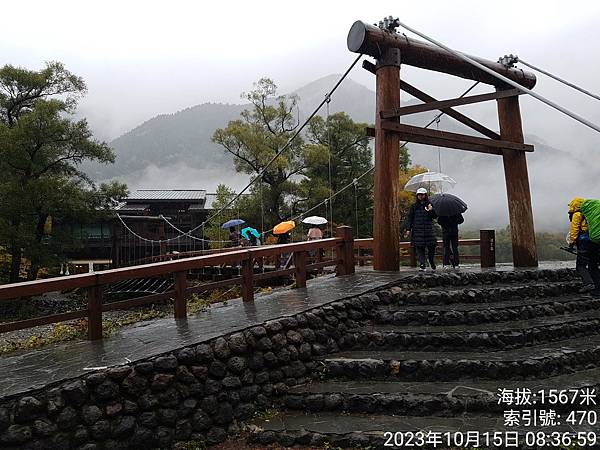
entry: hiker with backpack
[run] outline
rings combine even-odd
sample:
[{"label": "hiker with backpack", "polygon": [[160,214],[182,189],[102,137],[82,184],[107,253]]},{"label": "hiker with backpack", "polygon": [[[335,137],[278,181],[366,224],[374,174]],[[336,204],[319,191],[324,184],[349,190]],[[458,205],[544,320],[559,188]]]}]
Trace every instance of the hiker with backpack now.
[{"label": "hiker with backpack", "polygon": [[588,292],[594,289],[594,283],[588,269],[589,255],[589,227],[585,217],[581,211],[581,205],[585,199],[576,196],[569,204],[570,231],[568,235],[568,243],[571,250],[577,248],[576,270],[581,277],[584,285],[580,292]]},{"label": "hiker with backpack", "polygon": [[591,293],[595,297],[600,297],[600,211],[600,200],[586,199],[581,204],[580,210],[587,222],[589,235],[588,260],[588,269],[595,286]]}]

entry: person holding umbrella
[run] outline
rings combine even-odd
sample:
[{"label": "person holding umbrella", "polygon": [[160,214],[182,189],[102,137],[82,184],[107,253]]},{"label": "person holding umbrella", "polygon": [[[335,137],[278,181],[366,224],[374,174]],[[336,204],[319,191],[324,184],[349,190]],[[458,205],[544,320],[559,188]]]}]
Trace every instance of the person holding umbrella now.
[{"label": "person holding umbrella", "polygon": [[221,228],[226,229],[228,228],[230,232],[228,238],[231,243],[231,247],[236,247],[240,245],[240,233],[235,228],[240,225],[245,223],[245,221],[241,219],[232,219],[222,224]]},{"label": "person holding umbrella", "polygon": [[327,219],[319,216],[311,216],[302,220],[303,223],[311,225],[308,231],[307,236],[308,241],[313,240],[323,239],[323,232],[319,226],[327,223]]},{"label": "person holding umbrella", "polygon": [[442,227],[443,249],[443,268],[445,269],[451,266],[455,269],[459,268],[459,258],[458,243],[459,239],[458,230],[458,225],[463,223],[465,221],[461,213],[457,215],[449,216],[438,216],[438,224]]},{"label": "person holding umbrella", "polygon": [[251,227],[246,227],[241,230],[241,234],[242,238],[246,240],[249,246],[259,246],[261,245],[260,238],[260,233],[255,228]]},{"label": "person holding umbrella", "polygon": [[444,250],[443,257],[443,265],[445,269],[451,266],[456,269],[459,265],[459,260],[458,243],[459,239],[458,230],[458,225],[462,224],[464,220],[462,213],[467,210],[467,205],[459,198],[451,194],[443,193],[434,195],[431,199],[432,206],[438,217],[437,221],[442,228],[443,246]]},{"label": "person holding umbrella", "polygon": [[437,241],[433,231],[433,220],[437,217],[432,205],[430,202],[425,188],[419,188],[416,192],[416,201],[410,208],[405,226],[407,233],[411,239],[411,246],[415,249],[419,263],[419,270],[424,271],[426,267],[426,250],[428,259],[432,270],[436,270],[435,257],[435,252]]},{"label": "person holding umbrella", "polygon": [[230,227],[229,230],[230,231],[228,239],[231,241],[231,247],[238,247],[240,244],[240,234],[236,229],[235,227]]}]

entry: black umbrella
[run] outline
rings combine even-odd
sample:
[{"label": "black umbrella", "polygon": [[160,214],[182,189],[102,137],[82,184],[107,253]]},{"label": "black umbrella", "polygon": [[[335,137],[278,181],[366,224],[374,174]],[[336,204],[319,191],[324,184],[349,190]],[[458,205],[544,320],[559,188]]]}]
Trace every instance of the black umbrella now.
[{"label": "black umbrella", "polygon": [[441,193],[435,195],[431,197],[430,201],[432,205],[434,210],[438,216],[452,216],[464,213],[467,209],[466,203],[458,197],[451,194],[445,193]]}]

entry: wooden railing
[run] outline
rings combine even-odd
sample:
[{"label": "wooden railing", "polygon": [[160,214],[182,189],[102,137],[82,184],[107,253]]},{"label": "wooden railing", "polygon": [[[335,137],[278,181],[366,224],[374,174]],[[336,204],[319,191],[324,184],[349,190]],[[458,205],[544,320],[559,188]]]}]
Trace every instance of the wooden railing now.
[{"label": "wooden railing", "polygon": [[[460,259],[466,261],[480,261],[481,267],[486,268],[495,266],[495,230],[480,230],[480,239],[463,239],[459,240],[459,247],[472,246],[478,246],[480,250],[478,255],[460,255]],[[373,245],[373,238],[365,239],[354,239],[355,259],[359,266],[363,266],[372,262],[373,257],[372,253]],[[401,259],[410,261],[411,266],[417,265],[415,256],[410,242],[400,242]],[[443,255],[443,241],[439,240],[437,244],[436,254],[438,259],[441,259]]]},{"label": "wooden railing", "polygon": [[[28,297],[56,291],[83,289],[87,291],[87,309],[0,324],[0,333],[70,320],[87,318],[89,339],[102,339],[102,312],[129,308],[169,300],[174,300],[174,314],[176,318],[185,318],[187,314],[187,298],[193,294],[236,285],[240,285],[243,301],[253,301],[255,282],[285,276],[294,276],[296,287],[306,287],[307,273],[334,265],[337,275],[353,274],[355,261],[362,266],[373,257],[366,254],[372,250],[372,239],[353,239],[351,227],[337,227],[335,238],[280,245],[240,248],[212,254],[77,275],[0,286],[0,301],[19,299],[26,302]],[[120,301],[104,302],[103,295],[105,287],[125,280],[146,278],[151,277],[173,277],[173,290]],[[190,286],[187,275],[191,270],[224,265],[239,267],[239,275],[232,278]],[[480,259],[482,268],[495,266],[495,239],[493,230],[481,230],[480,239],[460,240],[460,246],[480,246],[480,255],[465,259]],[[277,263],[282,255],[291,255],[291,266],[275,263],[275,270],[255,272],[255,265],[261,266],[266,258],[273,258]],[[410,251],[410,243],[403,242],[400,247],[405,251]]]},{"label": "wooden railing", "polygon": [[[87,309],[0,324],[0,333],[81,318],[88,318],[88,338],[93,340],[102,338],[102,313],[108,311],[122,309],[174,299],[174,314],[176,318],[185,318],[187,314],[187,298],[192,294],[240,284],[243,301],[254,301],[254,282],[286,275],[294,275],[296,287],[306,287],[307,272],[321,269],[328,266],[335,266],[337,275],[347,275],[354,272],[354,258],[352,228],[343,226],[336,229],[336,237],[327,239],[297,243],[236,249],[221,253],[109,270],[77,275],[0,286],[0,301],[20,299],[49,292],[76,289],[87,289]],[[105,286],[125,280],[172,275],[174,282],[174,290],[132,299],[107,303],[103,302],[103,291]],[[192,286],[188,285],[187,275],[190,270],[221,265],[229,265],[240,267],[240,275],[228,279]],[[283,254],[293,254],[293,266],[262,273],[255,273],[254,267],[256,262],[268,258],[278,259]],[[327,260],[321,257],[331,250],[335,256]]]}]

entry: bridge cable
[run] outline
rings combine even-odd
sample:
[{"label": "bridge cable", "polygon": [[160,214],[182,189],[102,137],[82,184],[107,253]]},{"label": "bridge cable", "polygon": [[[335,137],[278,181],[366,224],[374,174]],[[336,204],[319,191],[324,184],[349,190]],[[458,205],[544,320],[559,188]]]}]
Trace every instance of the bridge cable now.
[{"label": "bridge cable", "polygon": [[600,126],[593,123],[571,111],[565,108],[537,93],[500,74],[478,62],[466,55],[458,51],[452,49],[438,41],[420,32],[396,19],[396,23],[400,26],[441,48],[468,63],[523,92],[528,94],[551,107],[596,131],[600,133]]},{"label": "bridge cable", "polygon": [[[258,179],[262,179],[267,170],[275,161],[291,144],[323,106],[337,89],[357,63],[363,55],[361,52],[338,80],[326,96],[308,117],[300,127],[296,129],[294,133],[282,148],[278,150],[256,177],[252,178],[250,182],[224,206],[206,219],[199,225],[185,232],[179,229],[180,236],[162,240],[154,241],[160,243],[173,241],[184,235],[190,236],[193,232],[202,227],[213,219],[218,216],[242,196],[244,192],[250,188]],[[147,241],[153,240],[144,238],[136,233],[128,227],[118,213],[117,216],[126,229],[135,236]],[[225,242],[220,239],[220,226],[219,229],[219,242]]]},{"label": "bridge cable", "polygon": [[521,63],[530,68],[548,76],[562,83],[583,93],[595,99],[600,100],[600,96],[597,95],[585,89],[559,77],[553,74],[533,65],[525,61],[517,56],[513,59],[517,62]]},{"label": "bridge cable", "polygon": [[[332,182],[332,176],[331,155],[332,151],[330,123],[330,114],[329,107],[331,99],[329,93],[326,97],[326,124],[328,147],[328,172],[329,190],[330,198],[333,193]],[[330,236],[333,236],[333,200],[330,205]]]},{"label": "bridge cable", "polygon": [[[326,210],[325,215],[328,216],[328,204],[330,200],[346,190],[356,182],[364,177],[374,170],[375,167],[373,166],[357,177],[350,183],[343,187],[338,191],[334,193],[331,197],[327,198],[305,211],[290,219],[291,220],[296,220],[305,216],[316,209],[324,205]],[[437,121],[442,116],[446,114],[444,111],[441,111],[427,124],[423,128],[427,128]],[[458,98],[462,98],[476,87],[481,82],[477,81],[463,92]],[[400,149],[405,147],[409,142],[406,141],[400,145]],[[263,231],[262,236],[270,233],[273,229]]]},{"label": "bridge cable", "polygon": [[[296,220],[302,217],[324,205],[325,207],[325,217],[329,216],[329,209],[331,200],[352,186],[368,174],[374,170],[373,166],[338,191],[309,209],[295,216],[290,218],[290,220]],[[179,229],[161,214],[163,220],[182,235],[187,235],[196,240],[202,241],[203,251],[205,248],[205,243],[223,243],[230,241],[214,240],[210,240],[196,237],[191,234],[195,229],[185,232]],[[159,240],[155,240],[144,238],[133,231],[123,220],[121,216],[117,214],[118,217],[125,229],[135,236],[143,240],[159,244],[163,242],[169,242],[177,239],[177,237]],[[263,238],[262,242],[264,243],[264,236],[269,233],[274,229],[264,231],[264,208],[262,194],[262,179],[259,185],[261,193],[261,216],[263,230],[261,234]],[[427,124],[423,128],[427,128],[437,121],[445,112],[441,111]],[[476,87],[480,83],[477,81],[461,94],[459,98],[463,97]],[[205,226],[209,219],[207,219],[200,224],[202,231],[202,236],[205,236],[204,230]],[[406,147],[408,140],[400,145],[400,149]],[[333,230],[331,232],[333,236]]]},{"label": "bridge cable", "polygon": [[[220,213],[228,208],[243,195],[243,193],[251,187],[258,179],[262,179],[267,170],[283,152],[287,150],[291,144],[323,106],[344,80],[363,55],[364,54],[359,54],[355,60],[351,64],[342,76],[338,80],[332,89],[327,95],[313,111],[299,128],[296,129],[294,133],[282,148],[272,157],[256,177],[252,178],[252,180],[224,206],[218,211],[207,218],[203,223],[207,223]],[[199,226],[189,231],[191,232],[200,227]]]}]

